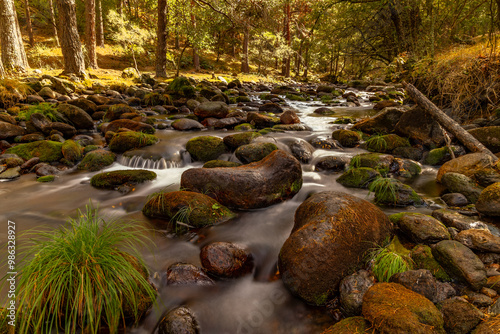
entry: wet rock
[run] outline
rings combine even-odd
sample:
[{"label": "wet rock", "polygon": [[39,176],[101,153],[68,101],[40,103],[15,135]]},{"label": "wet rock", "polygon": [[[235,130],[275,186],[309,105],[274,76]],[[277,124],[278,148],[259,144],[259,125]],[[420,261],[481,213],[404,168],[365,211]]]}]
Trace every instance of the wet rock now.
[{"label": "wet rock", "polygon": [[55,167],[46,163],[40,163],[36,165],[35,165],[33,169],[35,173],[38,177],[50,176],[51,175],[56,175],[60,173],[60,171]]},{"label": "wet rock", "polygon": [[383,110],[375,116],[364,120],[362,120],[353,125],[352,129],[361,131],[368,134],[372,134],[387,133],[392,132],[395,126],[399,120],[401,116],[405,111],[403,107],[390,107]]},{"label": "wet rock", "polygon": [[189,309],[185,307],[179,307],[172,310],[165,315],[160,321],[158,327],[158,334],[200,334],[200,329],[196,319]]},{"label": "wet rock", "polygon": [[485,188],[481,193],[476,204],[476,208],[478,212],[487,216],[496,216],[496,217],[500,216],[500,182],[491,185]]},{"label": "wet rock", "polygon": [[4,113],[0,112],[0,121],[8,123],[15,125],[17,125],[17,121],[16,121],[15,117],[12,116],[6,113]]},{"label": "wet rock", "polygon": [[75,128],[80,129],[94,129],[94,123],[90,115],[80,108],[70,104],[64,103],[57,106],[57,111],[64,115],[71,123]]},{"label": "wet rock", "polygon": [[396,174],[402,177],[407,178],[411,178],[421,174],[422,169],[420,164],[412,160],[395,158],[394,160],[394,164],[397,164],[397,169]]},{"label": "wet rock", "polygon": [[449,276],[435,259],[429,246],[420,244],[414,247],[411,252],[411,257],[415,265],[415,269],[424,269],[430,271],[433,275],[433,276],[442,281],[449,281],[451,280]]},{"label": "wet rock", "polygon": [[473,136],[487,148],[494,153],[500,152],[500,126],[488,126],[486,127],[482,127],[471,130],[468,132]]},{"label": "wet rock", "polygon": [[454,297],[441,302],[438,306],[443,315],[444,327],[448,334],[467,334],[478,325],[485,316],[484,314],[462,297]]},{"label": "wet rock", "polygon": [[316,305],[323,305],[331,298],[338,289],[340,282],[352,268],[362,261],[362,254],[375,244],[380,242],[390,235],[391,225],[385,214],[373,204],[359,198],[344,193],[331,191],[318,193],[311,196],[299,206],[295,213],[295,223],[291,233],[281,249],[279,257],[279,269],[284,283],[292,293],[300,297],[309,303]]},{"label": "wet rock", "polygon": [[476,255],[467,247],[457,241],[451,240],[445,240],[438,243],[432,251],[435,258],[447,273],[452,277],[458,279],[464,283],[469,284],[475,291],[479,290],[486,285],[486,271],[484,265]]},{"label": "wet rock", "polygon": [[186,149],[190,154],[193,160],[206,162],[208,161],[217,159],[220,155],[227,151],[227,148],[221,138],[213,136],[199,136],[189,140],[186,145]]},{"label": "wet rock", "polygon": [[59,122],[53,122],[43,127],[42,130],[44,134],[48,135],[53,133],[53,131],[59,132],[65,138],[70,138],[76,135],[76,128],[68,124]]},{"label": "wet rock", "polygon": [[432,212],[432,216],[437,219],[444,223],[446,226],[455,228],[459,230],[459,231],[471,229],[483,229],[487,230],[488,228],[485,223],[473,218],[465,216],[455,211],[447,209],[439,209]]},{"label": "wet rock", "polygon": [[316,162],[315,166],[315,170],[318,171],[332,171],[336,172],[343,171],[348,162],[348,159],[342,156],[327,156],[321,158]]},{"label": "wet rock", "polygon": [[420,269],[418,270],[411,270],[404,272],[395,274],[390,278],[390,282],[398,283],[411,290],[422,295],[434,303],[437,303],[456,295],[456,292],[450,284],[437,281],[430,271],[425,269]]},{"label": "wet rock", "polygon": [[259,111],[262,112],[272,113],[277,114],[283,113],[283,109],[278,104],[274,103],[267,103],[259,107]]},{"label": "wet rock", "polygon": [[489,186],[495,183],[500,182],[500,174],[497,169],[491,168],[490,168],[478,172],[474,174],[474,179],[480,186],[485,187]]},{"label": "wet rock", "polygon": [[166,284],[169,286],[212,286],[216,284],[204,271],[197,267],[191,264],[177,263],[172,265],[167,269],[166,276]]},{"label": "wet rock", "polygon": [[109,107],[104,116],[103,119],[107,121],[112,121],[120,118],[122,114],[133,113],[137,113],[137,111],[128,105],[127,104],[119,103],[120,104],[115,104]]},{"label": "wet rock", "polygon": [[22,127],[9,123],[1,121],[0,122],[0,139],[6,139],[24,135],[26,132]]},{"label": "wet rock", "polygon": [[27,95],[26,98],[26,103],[31,104],[36,104],[43,103],[45,101],[41,96],[37,95]]},{"label": "wet rock", "polygon": [[342,146],[347,147],[354,147],[359,144],[361,137],[356,131],[345,130],[340,129],[338,130],[333,131],[332,136],[333,139],[338,141]]},{"label": "wet rock", "polygon": [[131,130],[131,131],[140,132],[151,134],[155,133],[154,127],[150,125],[145,123],[127,119],[118,119],[109,123],[105,128],[104,133],[108,131],[118,132],[119,129],[123,128]]},{"label": "wet rock", "polygon": [[[122,153],[128,150],[135,149],[143,147],[154,144],[158,142],[158,138],[153,135],[143,133],[130,131],[116,133],[112,138],[109,143],[109,149],[114,152]],[[107,132],[110,133],[110,131]]]},{"label": "wet rock", "polygon": [[63,157],[61,149],[62,149],[62,143],[43,140],[45,141],[39,141],[17,145],[8,149],[5,153],[11,153],[16,154],[22,158],[26,160],[30,159],[34,157],[39,157],[41,162],[48,162],[59,161]]},{"label": "wet rock", "polygon": [[453,207],[460,207],[465,206],[470,203],[469,202],[466,197],[462,194],[458,193],[449,193],[441,196],[441,198],[448,206]]},{"label": "wet rock", "polygon": [[398,180],[394,179],[389,179],[380,179],[377,181],[370,185],[370,190],[374,192],[375,196],[375,202],[380,205],[397,206],[421,205],[425,204],[424,200],[408,185],[402,183]]},{"label": "wet rock", "polygon": [[70,162],[74,163],[82,159],[83,155],[83,149],[78,143],[73,140],[66,140],[63,144],[61,150],[64,158]]},{"label": "wet rock", "polygon": [[324,107],[321,107],[314,110],[313,113],[321,115],[330,115],[335,114],[335,110],[334,112],[332,109]]},{"label": "wet rock", "polygon": [[210,274],[216,277],[225,278],[235,278],[243,276],[251,271],[253,267],[252,256],[249,252],[240,246],[229,242],[214,242],[203,247],[200,254],[201,262],[204,269]]},{"label": "wet rock", "polygon": [[401,105],[401,104],[392,100],[382,100],[384,101],[377,102],[373,107],[374,110],[382,110],[386,108],[393,107],[400,107]]},{"label": "wet rock", "polygon": [[404,137],[408,137],[421,144],[431,147],[442,147],[445,143],[445,132],[441,127],[438,122],[433,119],[431,115],[418,107],[414,107],[402,115],[395,127],[396,133]]},{"label": "wet rock", "polygon": [[399,227],[404,234],[416,243],[435,243],[444,240],[449,240],[450,236],[446,227],[438,220],[430,216],[419,213],[402,212],[404,213],[394,214],[389,217],[392,222]]},{"label": "wet rock", "polygon": [[203,168],[207,168],[226,167],[238,167],[242,165],[241,163],[229,161],[221,160],[213,160],[206,162],[203,166]]},{"label": "wet rock", "polygon": [[116,159],[116,155],[112,152],[102,149],[97,149],[86,154],[81,162],[78,166],[78,169],[93,171],[97,171],[102,169],[112,164]]},{"label": "wet rock", "polygon": [[251,144],[243,145],[237,148],[235,152],[235,156],[244,164],[247,164],[253,162],[259,161],[266,157],[273,151],[279,149],[274,143],[264,142],[259,143],[255,143]]},{"label": "wet rock", "polygon": [[251,143],[254,139],[262,136],[260,133],[256,132],[246,132],[242,133],[239,133],[227,136],[224,137],[223,140],[227,147],[228,147],[232,150],[234,150],[243,145],[246,145]]},{"label": "wet rock", "polygon": [[280,115],[280,120],[282,124],[296,124],[300,123],[300,119],[297,115],[293,110],[287,110]]},{"label": "wet rock", "polygon": [[247,122],[248,122],[258,128],[265,128],[272,127],[275,125],[280,123],[280,122],[279,118],[265,115],[253,112],[249,112],[247,115]]},{"label": "wet rock", "polygon": [[173,227],[169,225],[175,225],[174,227],[182,232],[189,228],[199,228],[216,224],[229,220],[235,216],[231,211],[212,198],[206,195],[189,191],[176,191],[167,193],[159,193],[152,196],[141,210],[146,217],[154,218],[158,218],[162,220],[161,224],[165,227]]},{"label": "wet rock", "polygon": [[423,148],[419,147],[398,147],[393,150],[392,154],[398,156],[416,161],[420,161],[422,158],[424,152]]},{"label": "wet rock", "polygon": [[363,301],[362,314],[377,330],[380,334],[408,333],[445,334],[443,327],[444,322],[441,314],[431,301],[423,296],[408,289],[399,284],[393,283],[379,283],[372,286],[365,294]]},{"label": "wet rock", "polygon": [[0,173],[0,180],[12,180],[16,179],[21,176],[20,173],[20,168],[19,166],[17,167],[7,168],[7,169]]},{"label": "wet rock", "polygon": [[299,124],[278,124],[273,126],[273,130],[290,131],[312,131],[312,128],[311,128],[305,124],[301,123]]},{"label": "wet rock", "polygon": [[183,172],[181,180],[181,187],[191,190],[210,194],[219,200],[219,202],[231,208],[236,208],[245,210],[265,207],[285,200],[294,196],[300,189],[302,185],[302,172],[300,164],[294,157],[281,150],[276,150],[260,161],[239,167],[231,168],[194,168]]},{"label": "wet rock", "polygon": [[303,163],[309,163],[312,158],[313,154],[315,150],[313,146],[303,139],[297,138],[296,139],[289,141],[286,143],[290,150],[293,156]]},{"label": "wet rock", "polygon": [[406,147],[410,146],[408,140],[399,136],[395,134],[389,134],[387,135],[379,136],[375,136],[367,140],[366,147],[368,151],[384,153],[391,153],[395,149],[399,147]]},{"label": "wet rock", "polygon": [[93,176],[90,181],[91,185],[97,188],[106,189],[115,189],[123,185],[133,185],[138,184],[155,179],[157,176],[155,172],[144,170],[119,170],[103,173],[99,173]]},{"label": "wet rock", "polygon": [[448,172],[441,177],[441,182],[450,192],[455,193],[461,193],[466,197],[468,201],[472,203],[476,203],[483,189],[482,187],[477,186],[476,182],[470,178],[462,174],[452,172]]},{"label": "wet rock", "polygon": [[465,175],[469,177],[473,177],[477,173],[486,169],[492,168],[490,166],[494,165],[493,158],[486,154],[482,153],[470,153],[447,162],[441,166],[436,177],[436,182],[441,182],[442,177],[447,173],[452,172],[459,173]]},{"label": "wet rock", "polygon": [[[467,289],[461,293],[465,294],[468,297],[467,300],[475,306],[481,308],[485,308],[491,306],[493,303],[493,299],[481,293],[475,292],[468,289]],[[482,290],[485,288],[481,289]]]},{"label": "wet rock", "polygon": [[371,168],[363,167],[358,168],[351,168],[342,174],[336,181],[346,187],[359,188],[367,188],[371,182],[380,177],[381,177],[380,173],[376,170]]},{"label": "wet rock", "polygon": [[19,141],[19,142],[23,143],[27,143],[31,142],[44,140],[46,138],[40,133],[32,133],[22,136]]},{"label": "wet rock", "polygon": [[195,130],[200,130],[206,128],[202,124],[197,121],[190,119],[186,118],[183,118],[176,120],[170,125],[176,130],[182,131]]},{"label": "wet rock", "polygon": [[342,147],[338,141],[333,139],[323,139],[317,138],[310,141],[311,145],[316,148],[332,150],[330,149],[342,149]]},{"label": "wet rock", "polygon": [[391,171],[392,165],[393,167],[394,157],[391,155],[376,153],[365,153],[354,156],[349,164],[354,167],[366,167],[375,169],[385,174]]},{"label": "wet rock", "polygon": [[68,101],[68,104],[71,104],[78,107],[84,111],[91,116],[92,116],[93,113],[97,111],[97,106],[95,103],[88,99],[82,98],[78,98],[80,99],[72,100]]},{"label": "wet rock", "polygon": [[205,102],[198,105],[194,111],[195,115],[201,118],[207,118],[211,117],[216,118],[225,118],[229,112],[227,104],[223,102]]},{"label": "wet rock", "polygon": [[246,121],[245,119],[238,117],[225,117],[227,118],[220,119],[216,119],[216,120],[211,126],[216,129],[223,129],[223,128],[227,129],[231,129],[240,124]]},{"label": "wet rock", "polygon": [[499,316],[491,317],[488,318],[478,325],[471,333],[472,334],[496,334],[500,332],[500,314]]},{"label": "wet rock", "polygon": [[459,232],[454,238],[455,240],[461,243],[471,249],[483,252],[500,253],[500,237],[492,235],[489,230],[477,229],[469,229]]},{"label": "wet rock", "polygon": [[21,167],[21,170],[29,170],[34,166],[40,162],[40,158],[39,157],[35,157],[33,158],[32,158],[23,163],[20,167]]},{"label": "wet rock", "polygon": [[361,315],[363,297],[365,293],[375,282],[375,278],[366,270],[361,270],[344,278],[340,283],[339,289],[340,291],[340,301],[343,313],[349,316]]},{"label": "wet rock", "polygon": [[4,165],[5,167],[10,168],[17,167],[23,165],[24,161],[23,159],[14,154],[6,154],[4,155],[0,155],[0,165]]},{"label": "wet rock", "polygon": [[450,147],[456,157],[462,156],[466,154],[465,149],[461,146],[453,145],[448,148],[447,146],[430,150],[424,160],[424,163],[430,165],[441,165],[448,161],[452,160],[450,152]]},{"label": "wet rock", "polygon": [[334,325],[325,330],[322,334],[375,334],[375,331],[367,320],[360,316],[355,317],[350,317],[342,320],[338,322]]}]

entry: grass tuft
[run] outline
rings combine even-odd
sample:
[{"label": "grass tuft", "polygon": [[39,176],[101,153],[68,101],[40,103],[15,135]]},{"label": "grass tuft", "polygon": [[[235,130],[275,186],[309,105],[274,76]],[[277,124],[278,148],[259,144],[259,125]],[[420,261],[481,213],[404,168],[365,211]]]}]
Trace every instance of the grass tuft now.
[{"label": "grass tuft", "polygon": [[382,177],[384,178],[378,178],[373,181],[369,186],[369,191],[368,195],[370,195],[372,192],[375,193],[375,200],[377,203],[377,199],[383,199],[383,202],[386,203],[388,202],[396,204],[398,199],[397,194],[399,188],[398,185],[401,182],[396,179]]},{"label": "grass tuft", "polygon": [[374,248],[368,253],[373,262],[372,271],[379,282],[389,282],[389,279],[395,274],[404,272],[413,269],[414,263],[410,256],[410,251],[405,248],[400,242],[396,235],[388,246],[382,247],[378,246]]},{"label": "grass tuft", "polygon": [[145,246],[144,229],[139,229],[130,223],[114,220],[104,220],[92,206],[88,205],[85,212],[78,211],[78,219],[69,219],[68,224],[53,233],[41,232],[35,234],[25,246],[24,254],[28,260],[18,271],[17,332],[22,334],[27,333],[51,333],[56,327],[68,334],[82,331],[88,333],[97,333],[103,328],[108,327],[110,333],[115,333],[129,321],[138,322],[142,314],[141,306],[148,305],[155,299],[155,291],[147,280],[147,271],[136,246]]},{"label": "grass tuft", "polygon": [[47,117],[50,121],[55,122],[67,122],[61,115],[61,114],[56,111],[56,107],[53,104],[44,102],[37,105],[33,105],[26,109],[19,112],[18,116],[20,120],[29,121],[32,114],[38,113],[42,114]]}]

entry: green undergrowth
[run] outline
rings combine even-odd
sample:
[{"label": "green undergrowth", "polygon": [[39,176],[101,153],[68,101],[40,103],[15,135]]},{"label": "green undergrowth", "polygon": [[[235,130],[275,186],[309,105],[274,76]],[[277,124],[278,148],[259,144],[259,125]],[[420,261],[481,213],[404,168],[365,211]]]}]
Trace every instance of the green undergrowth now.
[{"label": "green undergrowth", "polygon": [[38,113],[43,115],[53,122],[66,122],[63,116],[56,110],[56,106],[53,104],[44,102],[36,105],[32,105],[28,108],[20,111],[18,115],[19,119],[23,121],[28,121],[34,113]]}]

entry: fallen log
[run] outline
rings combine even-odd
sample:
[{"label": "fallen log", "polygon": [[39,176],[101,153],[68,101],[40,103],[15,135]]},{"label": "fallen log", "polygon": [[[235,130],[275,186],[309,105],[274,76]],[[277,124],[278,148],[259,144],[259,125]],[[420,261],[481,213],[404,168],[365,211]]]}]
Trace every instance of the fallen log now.
[{"label": "fallen log", "polygon": [[487,148],[467,131],[464,129],[456,122],[442,111],[414,86],[408,83],[404,82],[402,83],[408,94],[419,107],[426,111],[445,129],[452,134],[471,151],[475,153],[478,152],[488,154],[496,161],[499,159]]}]

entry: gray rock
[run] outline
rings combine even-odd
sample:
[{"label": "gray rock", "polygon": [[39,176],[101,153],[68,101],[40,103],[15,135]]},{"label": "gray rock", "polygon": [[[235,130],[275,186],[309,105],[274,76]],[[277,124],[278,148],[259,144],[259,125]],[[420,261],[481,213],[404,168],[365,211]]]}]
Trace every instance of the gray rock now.
[{"label": "gray rock", "polygon": [[374,276],[373,278],[367,270],[361,270],[344,278],[340,283],[340,303],[341,303],[343,312],[348,316],[352,316],[361,315],[363,298],[365,293],[375,282]]},{"label": "gray rock", "polygon": [[13,180],[19,177],[20,177],[20,169],[22,169],[18,166],[17,167],[9,168],[8,168],[0,174],[0,180]]},{"label": "gray rock", "polygon": [[291,152],[293,156],[303,163],[309,163],[312,158],[313,154],[315,150],[313,146],[303,139],[297,138],[295,140],[287,142],[287,146],[289,147]]},{"label": "gray rock", "polygon": [[22,136],[26,133],[24,129],[22,127],[9,123],[1,121],[0,122],[0,140],[2,139],[6,139],[18,136]]},{"label": "gray rock", "polygon": [[317,161],[315,165],[315,169],[318,171],[336,171],[338,172],[343,171],[346,165],[349,161],[348,158],[346,158],[342,156],[327,156],[321,158]]},{"label": "gray rock", "polygon": [[203,118],[213,117],[216,118],[225,118],[229,112],[227,104],[223,102],[204,102],[195,108],[194,113],[197,116]]},{"label": "gray rock", "polygon": [[448,283],[439,282],[432,274],[429,270],[421,269],[417,270],[411,270],[401,273],[397,273],[390,277],[390,282],[398,283],[409,289],[422,295],[434,303],[437,303],[456,295],[455,289]]},{"label": "gray rock", "polygon": [[442,175],[441,182],[450,192],[455,193],[460,193],[464,195],[470,203],[476,203],[483,189],[482,187],[477,186],[476,182],[470,178],[462,174],[451,172]]},{"label": "gray rock", "polygon": [[183,118],[176,120],[170,125],[176,130],[182,131],[195,130],[200,130],[204,128],[205,128],[202,124],[194,120],[186,118]]},{"label": "gray rock", "polygon": [[449,240],[450,236],[445,226],[438,220],[430,216],[418,213],[408,213],[410,212],[402,214],[395,214],[390,217],[391,221],[397,224],[397,225],[406,236],[417,243],[435,243],[444,240]]},{"label": "gray rock", "polygon": [[165,278],[167,286],[213,286],[215,283],[204,271],[197,267],[191,264],[177,263],[170,266],[165,274]]},{"label": "gray rock", "polygon": [[447,226],[455,228],[461,231],[469,229],[483,229],[487,230],[488,229],[487,225],[483,222],[473,218],[462,215],[458,212],[446,209],[440,209],[432,211],[432,216],[439,220]]},{"label": "gray rock", "polygon": [[445,331],[450,334],[467,334],[481,322],[485,316],[484,314],[471,304],[461,297],[454,297],[441,302],[438,306],[443,315]]},{"label": "gray rock", "polygon": [[460,207],[465,206],[470,203],[469,202],[466,197],[462,194],[458,193],[449,193],[441,196],[441,198],[448,206],[453,207]]},{"label": "gray rock", "polygon": [[196,319],[189,309],[185,307],[179,307],[172,310],[165,315],[160,321],[158,328],[158,334],[200,334],[200,329]]}]

